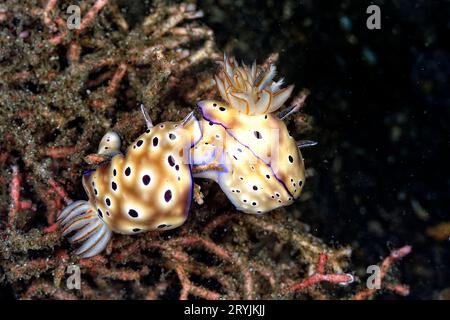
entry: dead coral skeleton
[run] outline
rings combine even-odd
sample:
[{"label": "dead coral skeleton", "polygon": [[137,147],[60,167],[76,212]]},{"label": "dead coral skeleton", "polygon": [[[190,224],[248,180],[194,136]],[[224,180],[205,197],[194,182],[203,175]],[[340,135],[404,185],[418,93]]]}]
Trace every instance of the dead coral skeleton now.
[{"label": "dead coral skeleton", "polygon": [[[203,14],[190,5],[183,4],[171,5],[159,4],[138,26],[130,26],[115,2],[106,0],[84,1],[80,4],[82,16],[79,30],[69,30],[65,23],[68,1],[48,0],[43,4],[33,0],[25,6],[19,1],[11,1],[2,8],[0,21],[4,34],[0,39],[0,77],[5,80],[0,83],[0,131],[1,207],[8,209],[0,213],[0,282],[9,283],[17,297],[26,299],[49,298],[60,299],[187,298],[223,299],[294,298],[308,297],[322,299],[335,298],[333,290],[323,290],[322,283],[334,285],[350,284],[354,277],[346,273],[351,250],[344,248],[332,249],[310,234],[307,228],[289,216],[284,209],[261,217],[237,214],[207,187],[204,195],[197,192],[197,203],[187,224],[178,230],[165,233],[149,233],[134,237],[116,237],[108,251],[109,255],[79,261],[68,255],[55,223],[55,215],[70,200],[67,194],[82,194],[79,184],[80,175],[85,166],[82,158],[97,148],[95,144],[109,127],[115,128],[128,139],[133,139],[142,129],[138,105],[144,102],[154,119],[174,120],[199,98],[214,97],[211,63],[220,57],[215,49],[212,31],[194,20]],[[82,268],[81,290],[69,290],[65,285],[67,267],[74,264]],[[384,278],[384,288],[402,294],[407,289]],[[381,265],[386,276],[391,266],[401,256],[393,254]],[[363,290],[354,298],[371,298],[376,292]],[[222,207],[225,214],[215,217],[216,207]],[[97,160],[87,157],[87,161],[93,165]],[[343,298],[352,296],[348,291]]]}]

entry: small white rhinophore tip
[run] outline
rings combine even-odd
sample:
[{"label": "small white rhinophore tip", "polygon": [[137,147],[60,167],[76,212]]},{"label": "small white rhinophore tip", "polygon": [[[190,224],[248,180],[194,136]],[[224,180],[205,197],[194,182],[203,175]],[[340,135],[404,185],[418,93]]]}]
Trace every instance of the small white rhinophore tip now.
[{"label": "small white rhinophore tip", "polygon": [[318,144],[319,143],[315,141],[305,140],[301,140],[296,142],[298,148],[300,149],[302,148],[314,146]]},{"label": "small white rhinophore tip", "polygon": [[192,111],[181,121],[181,125],[190,132],[191,137],[193,141],[192,142],[193,145],[197,144],[198,141],[202,138],[202,134],[201,127],[199,122],[195,116],[193,111]]},{"label": "small white rhinophore tip", "polygon": [[181,121],[181,125],[184,126],[189,123],[192,119],[192,117],[195,121],[196,119],[194,115],[194,112],[192,111]]},{"label": "small white rhinophore tip", "polygon": [[148,113],[145,108],[144,104],[142,104],[140,105],[141,111],[142,113],[146,123],[147,128],[150,129],[153,127],[153,124],[151,119]]}]

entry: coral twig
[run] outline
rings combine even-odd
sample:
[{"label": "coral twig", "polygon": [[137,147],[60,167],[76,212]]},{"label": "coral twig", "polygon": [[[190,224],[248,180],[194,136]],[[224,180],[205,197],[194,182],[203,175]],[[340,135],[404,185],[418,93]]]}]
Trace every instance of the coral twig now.
[{"label": "coral twig", "polygon": [[44,24],[45,24],[50,28],[54,28],[53,24],[52,26],[52,21],[50,17],[51,13],[54,9],[57,3],[57,0],[49,0],[46,5],[43,12],[43,18]]},{"label": "coral twig", "polygon": [[92,23],[95,19],[98,14],[103,8],[105,6],[108,4],[108,0],[97,0],[92,8],[85,15],[80,23],[80,26],[77,30],[78,34],[82,31]]},{"label": "coral twig", "polygon": [[76,146],[67,147],[55,146],[51,146],[49,147],[44,147],[40,149],[41,153],[45,155],[55,159],[64,158],[73,154],[78,151],[78,147]]},{"label": "coral twig", "polygon": [[119,85],[127,70],[127,65],[126,63],[122,63],[118,66],[117,70],[113,76],[107,89],[106,88],[106,93],[110,95],[113,95],[117,90]]},{"label": "coral twig", "polygon": [[10,205],[10,207],[8,219],[8,226],[13,228],[14,224],[15,217],[17,213],[17,212],[20,208],[20,196],[21,178],[20,178],[18,166],[17,167],[16,165],[12,167],[12,177],[10,191],[10,196],[12,201]]},{"label": "coral twig", "polygon": [[20,197],[21,184],[22,180],[20,174],[18,166],[15,164],[12,168],[12,175],[10,189],[10,196],[11,200],[9,213],[8,218],[8,227],[13,228],[15,227],[15,219],[17,214],[19,210],[23,210],[30,209],[34,210],[36,209],[32,202],[28,200],[21,200]]},{"label": "coral twig", "polygon": [[187,300],[189,294],[191,293],[199,297],[211,300],[216,300],[220,298],[219,294],[211,291],[204,288],[193,285],[184,269],[180,265],[176,266],[176,271],[181,283],[182,288],[179,299],[182,300]]},{"label": "coral twig", "polygon": [[[392,251],[389,256],[385,258],[381,264],[380,269],[379,280],[381,285],[392,264],[400,260],[411,252],[412,248],[411,246],[404,246],[399,249]],[[370,298],[374,296],[379,290],[375,288],[367,288],[355,294],[351,299],[358,300],[365,300]],[[389,290],[393,291],[396,293],[404,296],[409,294],[409,289],[407,286],[398,284],[387,284],[383,286]]]},{"label": "coral twig", "polygon": [[325,267],[329,256],[325,253],[320,253],[318,261],[316,267],[316,272],[312,275],[305,279],[290,286],[290,290],[295,292],[303,290],[318,283],[322,282],[326,282],[340,284],[349,284],[353,282],[354,278],[351,274],[325,274]]}]

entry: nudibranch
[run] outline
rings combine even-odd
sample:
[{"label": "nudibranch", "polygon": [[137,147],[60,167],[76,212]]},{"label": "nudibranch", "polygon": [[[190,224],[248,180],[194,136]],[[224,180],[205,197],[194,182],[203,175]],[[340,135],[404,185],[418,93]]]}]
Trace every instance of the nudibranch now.
[{"label": "nudibranch", "polygon": [[300,196],[305,180],[305,171],[303,159],[299,149],[304,143],[298,143],[289,133],[283,119],[291,112],[282,112],[282,116],[274,114],[286,101],[292,93],[293,86],[282,89],[283,80],[273,81],[277,69],[272,65],[266,70],[259,70],[254,62],[251,68],[245,65],[239,66],[234,60],[224,57],[223,71],[214,79],[223,101],[207,100],[197,102],[203,116],[202,125],[203,138],[192,151],[195,163],[215,162],[221,164],[221,170],[212,169],[193,175],[196,177],[214,179],[238,210],[248,213],[263,213],[290,204]]},{"label": "nudibranch", "polygon": [[147,123],[148,129],[132,143],[124,156],[120,151],[120,137],[114,132],[108,132],[100,142],[98,154],[110,157],[109,161],[102,163],[94,170],[84,174],[82,180],[83,186],[88,196],[88,201],[74,201],[57,216],[64,236],[71,234],[70,243],[82,243],[75,253],[83,258],[94,256],[104,250],[112,236],[113,232],[124,234],[134,234],[151,230],[167,230],[175,228],[183,224],[187,218],[191,203],[193,184],[189,155],[191,149],[201,138],[201,130],[199,122],[191,112],[182,122],[166,122],[153,126],[147,114],[143,110]]}]

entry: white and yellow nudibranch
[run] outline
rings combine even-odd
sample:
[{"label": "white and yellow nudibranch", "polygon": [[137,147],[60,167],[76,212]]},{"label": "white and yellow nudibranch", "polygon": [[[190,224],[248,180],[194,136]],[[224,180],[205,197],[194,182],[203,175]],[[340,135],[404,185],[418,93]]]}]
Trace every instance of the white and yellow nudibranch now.
[{"label": "white and yellow nudibranch", "polygon": [[192,198],[193,183],[189,156],[190,150],[201,138],[200,122],[190,113],[182,122],[167,122],[153,126],[147,114],[143,109],[148,127],[147,131],[135,140],[124,155],[120,152],[120,137],[114,132],[108,132],[101,141],[98,152],[101,155],[110,157],[109,161],[101,164],[95,169],[84,174],[82,181],[89,200],[74,201],[57,216],[64,236],[71,234],[70,243],[82,243],[75,253],[83,258],[94,256],[104,250],[111,238],[113,232],[124,234],[134,234],[151,230],[167,230],[175,228],[183,224],[187,218]]},{"label": "white and yellow nudibranch", "polygon": [[283,120],[293,109],[283,112],[281,116],[273,114],[286,102],[292,92],[293,86],[282,89],[283,80],[273,81],[277,69],[272,65],[266,70],[259,70],[254,62],[251,68],[239,65],[233,60],[225,57],[222,71],[215,79],[218,90],[225,103],[212,100],[199,101],[198,105],[203,116],[202,125],[203,138],[191,152],[196,163],[216,162],[220,164],[222,170],[209,170],[195,174],[194,177],[209,178],[217,182],[237,209],[249,213],[264,213],[279,207],[289,205],[300,196],[305,180],[305,169],[299,146],[311,145],[309,143],[297,142],[289,133]]}]

